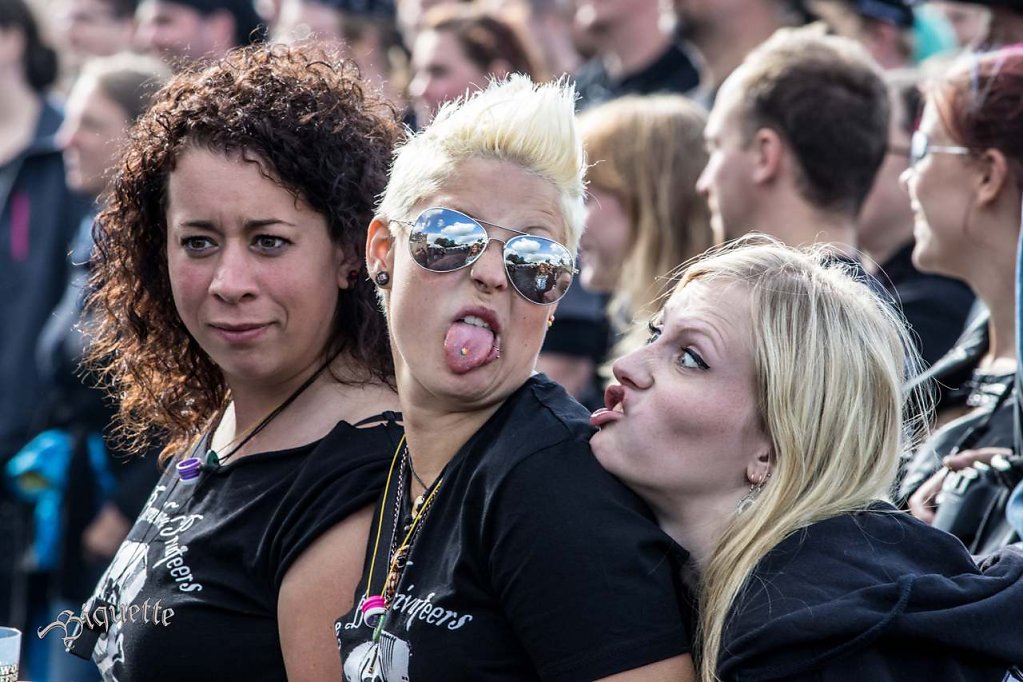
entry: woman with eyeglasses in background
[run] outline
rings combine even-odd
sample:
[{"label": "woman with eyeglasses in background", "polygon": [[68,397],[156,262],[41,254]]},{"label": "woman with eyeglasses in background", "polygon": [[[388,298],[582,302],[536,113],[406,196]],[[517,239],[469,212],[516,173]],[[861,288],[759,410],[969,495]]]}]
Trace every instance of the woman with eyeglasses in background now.
[{"label": "woman with eyeglasses in background", "polygon": [[535,85],[525,76],[514,76],[463,101],[442,108],[430,126],[401,146],[367,240],[367,260],[388,320],[407,445],[396,453],[374,524],[356,610],[341,616],[336,625],[346,680],[504,680],[692,680],[686,621],[676,595],[671,558],[681,558],[636,497],[600,468],[590,453],[588,412],[534,367],[547,327],[575,269],[573,256],[583,226],[584,154],[575,126],[573,89],[565,84]]},{"label": "woman with eyeglasses in background", "polygon": [[[942,78],[928,87],[921,123],[912,140],[912,166],[902,175],[913,204],[916,222],[913,260],[919,269],[959,278],[969,285],[986,308],[986,314],[928,374],[945,385],[964,385],[965,412],[932,435],[916,452],[899,489],[914,514],[958,535],[977,554],[1019,539],[1005,521],[1004,504],[1011,487],[1009,478],[1020,476],[1020,465],[1013,466],[1013,399],[1016,369],[1014,259],[1020,228],[1023,175],[1023,48],[1013,47],[979,56],[966,56]],[[977,513],[954,512],[953,500],[973,486],[971,481],[995,475],[1007,466],[1005,485],[996,485]],[[951,490],[941,496],[935,513],[936,496],[946,483]]]}]

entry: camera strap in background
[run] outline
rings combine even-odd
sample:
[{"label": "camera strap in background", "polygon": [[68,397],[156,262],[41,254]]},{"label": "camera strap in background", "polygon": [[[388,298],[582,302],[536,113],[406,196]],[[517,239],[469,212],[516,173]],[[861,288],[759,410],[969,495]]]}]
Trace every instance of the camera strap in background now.
[{"label": "camera strap in background", "polygon": [[[943,484],[936,513],[932,525],[959,537],[974,555],[984,555],[1020,540],[1020,535],[1011,520],[1010,502],[1015,497],[1014,490],[1020,487],[1023,476],[1023,461],[1016,440],[1015,427],[1011,443],[1015,446],[1010,456],[996,455],[990,464],[979,462],[970,467],[948,473]],[[950,455],[974,448],[989,433],[993,421],[1013,394],[1019,394],[1015,375],[993,399],[990,407],[974,425],[965,431],[951,450]]]}]

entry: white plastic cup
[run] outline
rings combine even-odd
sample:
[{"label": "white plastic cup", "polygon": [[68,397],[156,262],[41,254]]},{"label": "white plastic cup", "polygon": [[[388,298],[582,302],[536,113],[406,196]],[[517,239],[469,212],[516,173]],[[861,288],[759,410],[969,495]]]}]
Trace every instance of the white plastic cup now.
[{"label": "white plastic cup", "polygon": [[22,633],[17,629],[10,627],[0,627],[0,682],[18,682],[18,678],[21,641]]}]

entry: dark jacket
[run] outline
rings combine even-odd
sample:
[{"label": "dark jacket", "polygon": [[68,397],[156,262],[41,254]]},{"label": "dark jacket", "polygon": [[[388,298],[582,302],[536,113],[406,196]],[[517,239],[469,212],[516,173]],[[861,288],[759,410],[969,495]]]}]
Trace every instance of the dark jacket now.
[{"label": "dark jacket", "polygon": [[578,108],[585,109],[627,95],[644,95],[662,93],[689,94],[699,85],[699,73],[687,48],[677,42],[672,44],[652,63],[635,73],[627,74],[615,81],[607,72],[602,58],[598,55],[582,65],[575,76],[576,89],[579,95]]},{"label": "dark jacket", "polygon": [[982,571],[957,539],[920,522],[883,502],[866,512],[838,516],[809,526],[780,543],[763,559],[730,613],[723,638],[719,664],[720,678],[727,682],[782,680],[790,682],[899,682],[940,680],[944,682],[1002,682],[1008,669],[1023,659],[1023,554],[1013,549],[1004,550]]},{"label": "dark jacket", "polygon": [[88,200],[67,190],[62,155],[53,138],[62,121],[62,114],[51,103],[44,103],[34,139],[19,156],[0,167],[0,462],[5,461],[27,441],[40,424],[41,379],[35,360],[37,341],[42,328],[57,303],[66,284],[68,251],[79,224],[89,207]]}]

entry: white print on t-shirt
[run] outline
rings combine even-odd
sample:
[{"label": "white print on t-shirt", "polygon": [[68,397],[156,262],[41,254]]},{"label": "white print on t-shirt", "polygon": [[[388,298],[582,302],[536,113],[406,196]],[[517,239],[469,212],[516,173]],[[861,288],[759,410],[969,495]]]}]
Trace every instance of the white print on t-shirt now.
[{"label": "white print on t-shirt", "polygon": [[379,643],[366,642],[357,646],[343,664],[345,682],[409,682],[409,662],[411,655],[409,644],[384,630],[381,634]]},{"label": "white print on t-shirt", "polygon": [[[414,597],[410,594],[414,589],[415,585],[410,585],[406,590],[396,595],[387,616],[389,620],[400,618],[404,620],[406,630],[410,630],[413,624],[417,619],[424,623],[438,627],[445,627],[449,630],[458,630],[472,621],[473,616],[469,614],[460,615],[456,612],[433,604],[432,600],[437,595],[434,591],[423,597]],[[358,628],[364,623],[360,600],[359,607],[355,609],[352,619],[343,626],[347,630]]]},{"label": "white print on t-shirt", "polygon": [[[108,601],[113,604],[133,604],[146,581],[147,571],[147,553],[143,544],[125,540],[99,584],[98,592]],[[124,662],[123,630],[125,622],[116,620],[99,639],[93,653],[93,657],[104,679],[116,680],[112,669],[115,664]],[[111,582],[122,574],[122,579],[116,583]]]},{"label": "white print on t-shirt", "polygon": [[[158,534],[165,542],[163,556],[148,567],[148,545],[142,542],[125,540],[98,584],[97,594],[113,605],[125,605],[135,603],[147,580],[150,571],[162,567],[168,569],[178,584],[178,589],[185,592],[202,591],[202,585],[195,581],[191,570],[184,562],[183,556],[188,550],[187,545],[180,544],[178,536],[202,519],[202,515],[194,514],[171,516],[180,506],[176,501],[166,501],[161,509],[156,506],[159,496],[167,490],[166,485],[157,485],[147,501],[140,520],[150,525],[140,534],[143,540],[151,536],[150,530],[153,525],[160,529]],[[100,638],[93,653],[93,658],[105,680],[116,680],[113,665],[125,662],[123,635],[124,622],[115,622]]]},{"label": "white print on t-shirt", "polygon": [[204,517],[199,514],[189,514],[170,518],[167,523],[176,525],[162,527],[159,534],[165,541],[163,557],[154,563],[154,569],[166,564],[170,573],[179,584],[178,589],[185,592],[201,591],[204,587],[199,583],[195,582],[191,569],[185,564],[183,556],[188,550],[188,546],[180,544],[179,535],[193,526],[196,522]]}]

